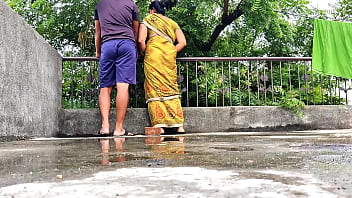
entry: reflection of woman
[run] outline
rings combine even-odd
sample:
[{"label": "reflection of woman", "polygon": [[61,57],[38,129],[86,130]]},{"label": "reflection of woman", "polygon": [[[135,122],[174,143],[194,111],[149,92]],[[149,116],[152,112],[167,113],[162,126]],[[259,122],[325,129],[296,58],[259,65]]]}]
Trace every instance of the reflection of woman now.
[{"label": "reflection of woman", "polygon": [[[184,121],[183,113],[179,97],[179,91],[177,83],[177,73],[176,58],[177,52],[181,51],[186,45],[186,40],[182,31],[176,22],[165,16],[165,8],[172,8],[172,2],[165,0],[160,1],[156,0],[151,3],[149,7],[149,15],[145,18],[140,26],[138,43],[139,42],[141,51],[145,54],[144,62],[145,82],[144,86],[145,90],[145,95],[148,106],[149,116],[153,127],[173,128],[177,128],[177,132],[184,133],[183,125]],[[177,41],[176,47],[173,43]]]},{"label": "reflection of woman", "polygon": [[[150,146],[151,151],[162,154],[185,154],[184,137],[180,136],[172,137],[166,137],[156,136],[154,137],[146,137],[145,140],[145,144],[149,146]],[[171,158],[176,156],[169,156]]]}]

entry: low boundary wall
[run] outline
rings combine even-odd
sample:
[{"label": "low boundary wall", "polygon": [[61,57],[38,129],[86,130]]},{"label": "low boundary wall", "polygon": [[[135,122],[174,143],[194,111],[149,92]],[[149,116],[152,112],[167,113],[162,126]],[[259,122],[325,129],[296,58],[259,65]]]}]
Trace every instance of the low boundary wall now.
[{"label": "low boundary wall", "polygon": [[[352,106],[307,106],[303,111],[304,116],[301,118],[291,111],[279,107],[265,106],[234,106],[232,107],[203,107],[199,108],[193,107],[188,107],[184,108],[185,124],[185,130],[190,133],[205,132],[224,132],[247,131],[285,131],[302,130],[325,129],[345,129],[352,128]],[[99,110],[97,109],[67,109],[62,112],[60,124],[61,128],[58,136],[87,136],[96,134],[99,129],[101,124]],[[127,113],[125,123],[125,129],[143,134],[145,126],[150,126],[147,109],[143,108],[130,108]],[[113,108],[110,119],[112,127],[114,125],[115,113]]]}]

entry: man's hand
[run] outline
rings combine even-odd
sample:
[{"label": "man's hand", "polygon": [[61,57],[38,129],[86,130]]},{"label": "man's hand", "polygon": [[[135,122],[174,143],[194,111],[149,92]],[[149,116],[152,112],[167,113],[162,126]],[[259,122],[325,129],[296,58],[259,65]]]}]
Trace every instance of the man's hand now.
[{"label": "man's hand", "polygon": [[96,52],[96,58],[100,58],[101,54],[100,52]]}]

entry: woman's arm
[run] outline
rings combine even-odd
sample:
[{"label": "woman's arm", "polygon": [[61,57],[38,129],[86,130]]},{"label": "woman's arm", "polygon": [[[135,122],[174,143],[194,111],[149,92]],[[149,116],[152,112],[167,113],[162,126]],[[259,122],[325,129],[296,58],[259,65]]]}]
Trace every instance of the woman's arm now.
[{"label": "woman's arm", "polygon": [[147,37],[147,28],[144,24],[140,24],[139,28],[139,32],[138,41],[139,47],[142,53],[144,53],[146,49],[146,42],[145,44]]},{"label": "woman's arm", "polygon": [[181,29],[176,29],[175,33],[176,35],[177,42],[178,42],[175,47],[176,47],[177,52],[179,52],[187,45],[185,36],[184,35]]},{"label": "woman's arm", "polygon": [[100,24],[99,20],[95,20],[95,43],[96,53],[96,57],[99,58],[101,54],[101,31]]}]

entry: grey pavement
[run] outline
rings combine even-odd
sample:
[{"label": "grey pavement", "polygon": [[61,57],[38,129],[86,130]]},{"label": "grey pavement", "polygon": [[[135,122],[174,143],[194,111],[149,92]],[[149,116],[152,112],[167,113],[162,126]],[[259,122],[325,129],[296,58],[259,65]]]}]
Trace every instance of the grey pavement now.
[{"label": "grey pavement", "polygon": [[23,197],[175,197],[312,197],[352,197],[352,130],[325,130],[323,131],[269,132],[230,132],[224,133],[216,132],[187,134],[183,136],[138,136],[123,138],[110,137],[102,139],[96,138],[37,138],[28,140],[5,142],[0,143],[0,197],[12,198]]}]

